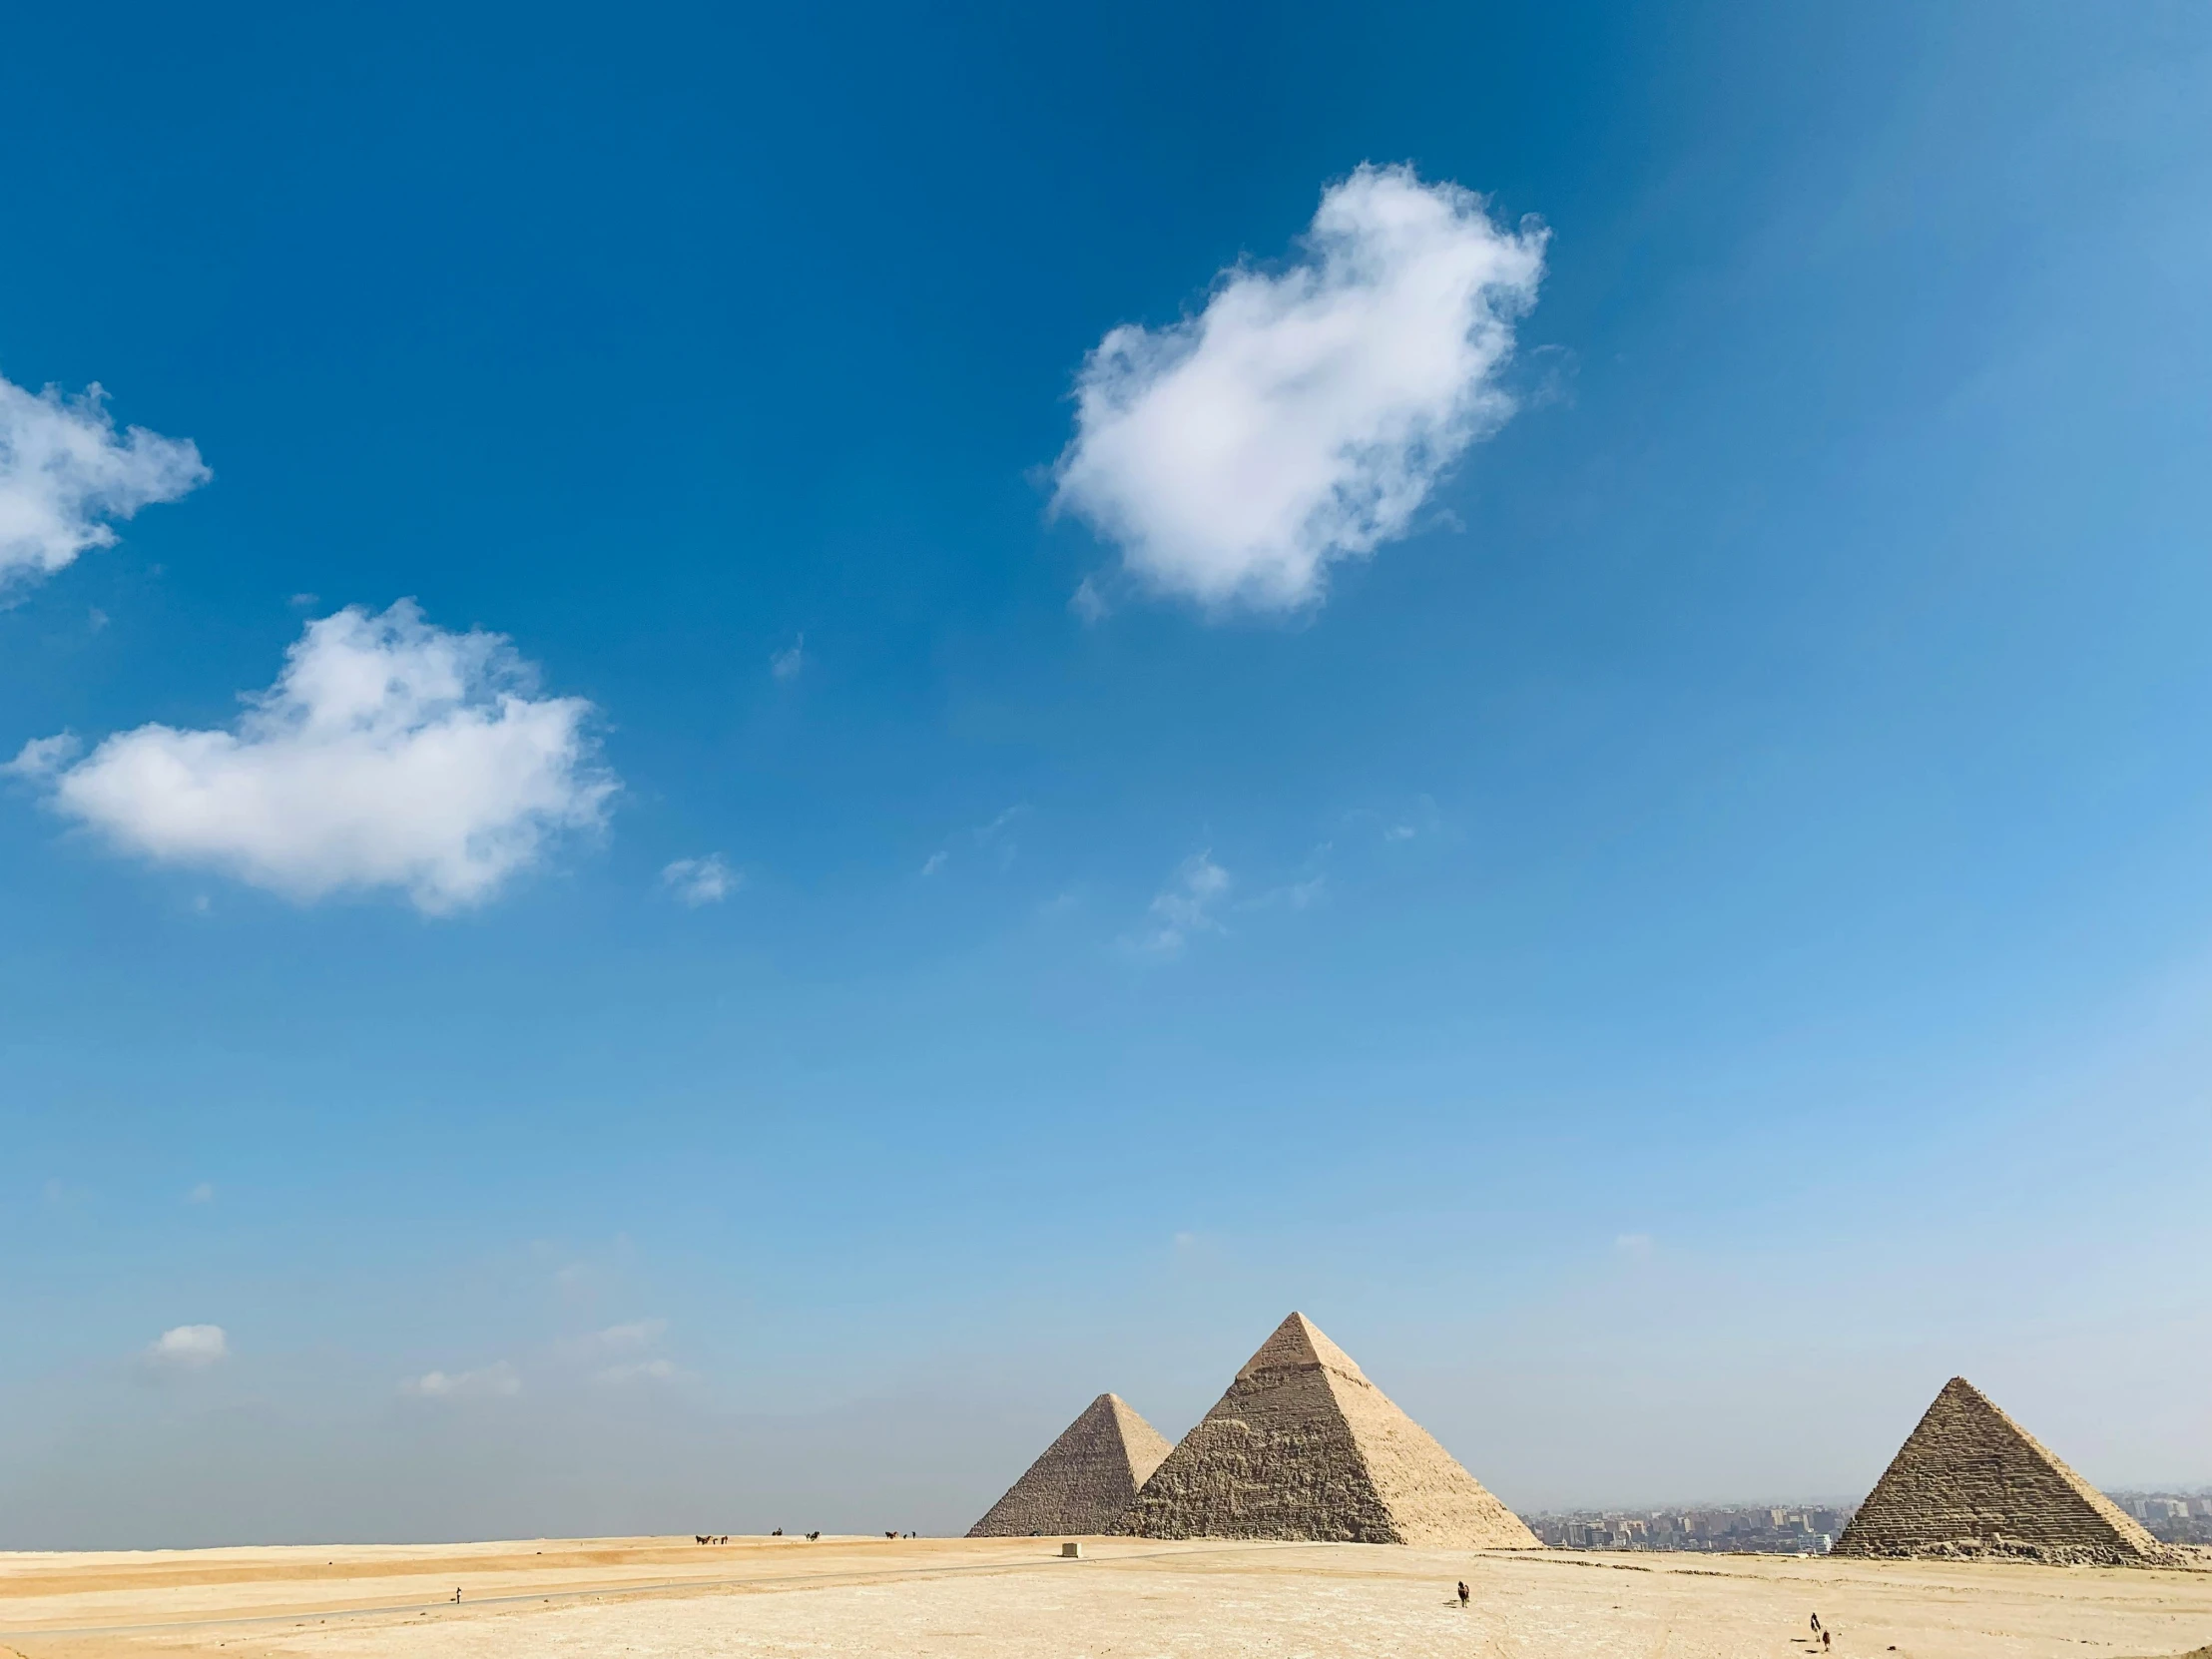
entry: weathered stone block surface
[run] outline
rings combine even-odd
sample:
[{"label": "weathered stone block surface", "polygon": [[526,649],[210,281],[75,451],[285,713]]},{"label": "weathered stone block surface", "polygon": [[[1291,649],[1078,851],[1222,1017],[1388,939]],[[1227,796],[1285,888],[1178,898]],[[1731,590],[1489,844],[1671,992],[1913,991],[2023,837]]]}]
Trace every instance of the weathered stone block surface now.
[{"label": "weathered stone block surface", "polygon": [[1108,1392],[1093,1401],[968,1533],[972,1537],[1107,1533],[1113,1529],[1144,1481],[1170,1452],[1169,1442],[1117,1395]]},{"label": "weathered stone block surface", "polygon": [[1835,1545],[1835,1554],[1898,1557],[2003,1557],[2063,1564],[2160,1564],[2179,1558],[2005,1414],[1962,1378],[1953,1378],[1942,1389]]},{"label": "weathered stone block surface", "polygon": [[1413,1544],[1437,1547],[1538,1548],[1539,1542],[1524,1524],[1363,1375],[1356,1363],[1301,1315],[1294,1312],[1249,1361],[1220,1401],[1143,1484],[1120,1530],[1158,1538],[1229,1537]]}]

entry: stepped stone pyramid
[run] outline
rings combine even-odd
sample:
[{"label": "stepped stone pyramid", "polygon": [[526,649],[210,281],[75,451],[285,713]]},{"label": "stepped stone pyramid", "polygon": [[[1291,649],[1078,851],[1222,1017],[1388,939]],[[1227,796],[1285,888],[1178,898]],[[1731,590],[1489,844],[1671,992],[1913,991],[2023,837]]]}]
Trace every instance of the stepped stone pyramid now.
[{"label": "stepped stone pyramid", "polygon": [[2159,1564],[2177,1556],[2025,1431],[1961,1377],[1946,1383],[1834,1546],[1835,1554],[1888,1557],[2005,1557],[2061,1564]]},{"label": "stepped stone pyramid", "polygon": [[1092,1535],[1110,1532],[1135,1496],[1136,1491],[1169,1453],[1169,1442],[1115,1393],[1099,1394],[968,1533],[970,1537],[1013,1536],[1052,1533]]},{"label": "stepped stone pyramid", "polygon": [[1145,1482],[1118,1530],[1155,1538],[1224,1537],[1348,1541],[1469,1548],[1539,1548],[1541,1544],[1523,1523],[1364,1376],[1357,1364],[1300,1314],[1292,1314],[1249,1361],[1222,1398]]}]

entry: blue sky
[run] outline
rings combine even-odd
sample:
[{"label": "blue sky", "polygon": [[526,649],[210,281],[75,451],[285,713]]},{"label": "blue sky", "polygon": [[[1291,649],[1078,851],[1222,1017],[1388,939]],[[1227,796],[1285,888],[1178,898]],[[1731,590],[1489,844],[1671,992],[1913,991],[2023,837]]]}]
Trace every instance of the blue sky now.
[{"label": "blue sky", "polygon": [[726,14],[700,8],[45,13],[10,26],[0,408],[0,1546],[966,1523],[1101,1388],[1180,1433],[1291,1307],[1307,1311],[1503,1497],[1523,1505],[1862,1492],[1943,1379],[1962,1371],[2096,1479],[2212,1481],[2211,1337],[2205,1012],[2212,995],[2212,443],[2210,25],[2194,8],[1131,8]]}]

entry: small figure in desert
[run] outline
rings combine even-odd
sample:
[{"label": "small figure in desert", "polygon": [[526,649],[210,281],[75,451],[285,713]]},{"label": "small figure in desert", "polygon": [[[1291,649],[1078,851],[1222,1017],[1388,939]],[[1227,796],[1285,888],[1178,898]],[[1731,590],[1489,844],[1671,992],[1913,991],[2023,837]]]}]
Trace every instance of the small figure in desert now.
[{"label": "small figure in desert", "polygon": [[1456,1586],[1458,1602],[1462,1610],[1468,1605],[1470,1594],[1469,1587],[1465,1581],[1459,1581]]}]

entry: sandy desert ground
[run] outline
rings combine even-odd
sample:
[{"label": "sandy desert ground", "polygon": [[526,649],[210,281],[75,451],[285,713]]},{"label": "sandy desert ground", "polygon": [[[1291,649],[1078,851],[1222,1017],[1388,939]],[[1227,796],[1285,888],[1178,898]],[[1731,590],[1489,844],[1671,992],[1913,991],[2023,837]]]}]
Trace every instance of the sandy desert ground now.
[{"label": "sandy desert ground", "polygon": [[[298,1547],[86,1554],[0,1553],[0,1653],[35,1659],[297,1656],[301,1659],[609,1659],[615,1655],[1012,1659],[1018,1657],[1377,1659],[1498,1655],[1505,1659],[1688,1659],[1805,1654],[1811,1612],[1836,1631],[1835,1653],[1923,1659],[2108,1659],[2177,1655],[2212,1643],[2212,1573],[1741,1557],[1543,1553],[1478,1555],[1370,1546],[1086,1540],[1082,1561],[1060,1560],[1057,1540],[745,1539],[703,1548],[689,1539],[548,1540],[474,1545]],[[1450,1590],[1464,1576],[1475,1594],[1462,1614]]]}]

